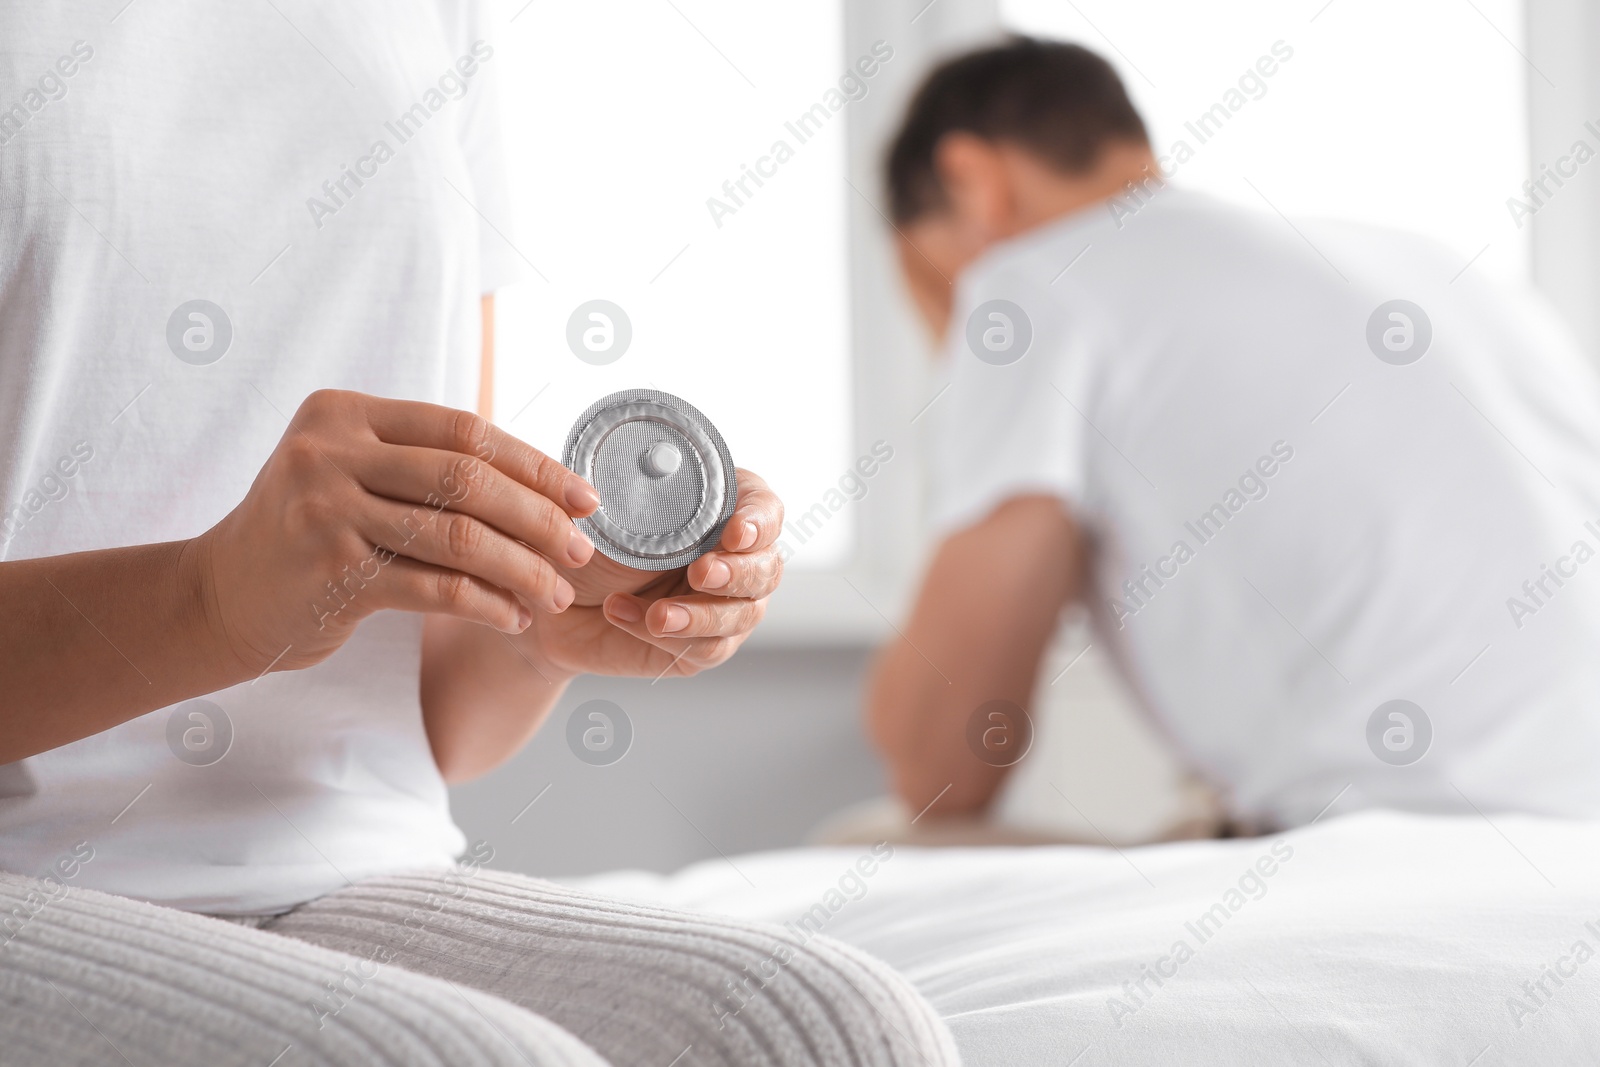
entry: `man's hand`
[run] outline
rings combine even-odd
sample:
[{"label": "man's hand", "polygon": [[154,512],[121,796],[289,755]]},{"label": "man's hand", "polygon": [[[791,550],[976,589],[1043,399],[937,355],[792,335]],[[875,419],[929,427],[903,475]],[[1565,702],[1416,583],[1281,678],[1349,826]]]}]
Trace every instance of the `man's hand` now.
[{"label": "man's hand", "polygon": [[921,244],[901,233],[896,242],[896,250],[903,278],[913,302],[935,346],[943,345],[948,330],[953,300],[953,284],[950,277],[943,273]]},{"label": "man's hand", "polygon": [[470,412],[349,392],[319,391],[306,398],[241,504],[193,543],[208,618],[244,667],[251,671],[297,669],[319,662],[343,644],[360,620],[383,608],[456,616],[513,634],[572,605],[576,592],[560,568],[583,566],[594,554],[593,546],[570,519],[593,512],[600,501],[592,486],[557,462]]},{"label": "man's hand", "polygon": [[783,524],[783,504],[756,474],[738,470],[739,502],[716,548],[682,570],[655,572],[632,569],[598,553],[581,568],[560,568],[577,593],[574,605],[562,614],[541,616],[519,641],[551,677],[588,673],[642,676],[686,676],[719,664],[732,655],[765,614],[767,599],[779,584],[783,566],[775,544]]}]

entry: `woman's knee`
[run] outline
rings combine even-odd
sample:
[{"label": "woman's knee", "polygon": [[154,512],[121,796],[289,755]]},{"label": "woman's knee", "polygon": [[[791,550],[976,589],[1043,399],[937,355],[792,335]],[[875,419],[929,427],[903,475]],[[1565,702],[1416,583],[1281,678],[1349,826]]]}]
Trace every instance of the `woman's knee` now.
[{"label": "woman's knee", "polygon": [[834,1062],[873,1067],[942,1067],[959,1063],[949,1032],[932,1007],[907,979],[883,962],[841,942],[819,936],[800,941],[785,933],[754,966],[741,963],[725,982],[713,1011],[719,1033],[735,1027],[747,1030],[757,1045],[788,1048],[812,1059],[784,1057],[777,1062]]},{"label": "woman's knee", "polygon": [[404,920],[443,895],[435,878],[414,876],[379,879],[331,895],[288,916],[272,929],[359,956],[382,944],[398,945],[397,963],[460,986],[476,986],[557,1022],[616,1063],[671,1062],[691,1047],[694,1064],[746,1067],[835,1064],[863,1067],[943,1067],[957,1061],[946,1028],[909,982],[885,964],[839,942],[803,930],[635,904],[516,876],[482,872],[449,896],[449,905],[426,910],[427,922],[411,927]]}]

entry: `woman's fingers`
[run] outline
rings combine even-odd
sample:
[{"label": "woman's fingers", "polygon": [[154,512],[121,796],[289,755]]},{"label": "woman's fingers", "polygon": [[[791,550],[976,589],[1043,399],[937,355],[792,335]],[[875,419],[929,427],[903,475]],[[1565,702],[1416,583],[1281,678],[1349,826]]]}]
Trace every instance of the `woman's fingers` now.
[{"label": "woman's fingers", "polygon": [[747,552],[772,544],[780,536],[783,520],[783,506],[781,501],[767,486],[764,480],[754,473],[741,468],[737,470],[739,490],[737,507],[725,528],[719,546],[727,551]]},{"label": "woman's fingers", "polygon": [[380,441],[393,445],[408,445],[450,452],[483,460],[530,489],[561,505],[572,516],[588,515],[600,505],[599,496],[592,486],[555,460],[475,414],[431,404],[372,397],[366,407],[367,423]]},{"label": "woman's fingers", "polygon": [[358,530],[367,541],[403,557],[465,575],[511,593],[530,606],[555,614],[565,610],[575,599],[575,590],[543,556],[471,515],[460,512],[405,505],[375,498],[358,521]]},{"label": "woman's fingers", "polygon": [[783,504],[758,475],[740,468],[738,475],[740,488],[738,504],[720,539],[719,548],[699,558],[687,570],[688,581],[693,589],[723,597],[763,598],[775,591],[782,577],[782,561],[774,545],[783,530]]},{"label": "woman's fingers", "polygon": [[[680,592],[685,582],[693,592],[675,596],[655,596],[615,592],[605,597],[600,609],[614,636],[633,641],[615,653],[613,664],[624,660],[658,677],[691,675],[727,660],[765,615],[767,598],[781,580],[782,560],[776,545],[783,523],[782,503],[759,476],[741,469],[739,503],[720,540],[720,549],[700,557],[666,588]],[[589,642],[592,650],[609,643],[603,640]]]},{"label": "woman's fingers", "polygon": [[744,638],[745,632],[725,635],[678,635],[653,632],[649,619],[654,605],[627,594],[614,594],[606,599],[602,609],[607,620],[614,626],[656,650],[651,662],[660,664],[654,669],[676,675],[688,675],[721,663],[732,655]]},{"label": "woman's fingers", "polygon": [[720,540],[722,549],[705,554],[687,568],[686,579],[696,593],[651,601],[618,593],[606,599],[605,617],[630,633],[661,648],[664,640],[676,643],[666,648],[699,641],[726,642],[728,647],[717,646],[712,656],[723,658],[761,621],[766,609],[766,599],[781,581],[782,561],[774,545],[782,529],[783,504],[759,476],[742,469],[738,473],[740,488],[739,503]]},{"label": "woman's fingers", "polygon": [[481,459],[436,449],[412,446],[375,445],[358,460],[356,476],[367,491],[392,500],[416,502],[422,512],[445,510],[472,516],[566,567],[584,566],[594,554],[593,545],[559,505]]},{"label": "woman's fingers", "polygon": [[370,569],[373,577],[353,586],[347,578],[339,598],[329,597],[332,614],[337,615],[346,607],[361,609],[360,599],[372,596],[371,610],[385,608],[411,612],[444,614],[491,626],[507,634],[521,633],[531,622],[531,613],[513,594],[473,576],[400,556],[389,556],[381,549],[374,557]]},{"label": "woman's fingers", "polygon": [[[563,613],[574,601],[574,586],[556,567],[583,567],[594,550],[570,520],[599,506],[594,489],[560,464],[469,412],[336,390],[318,390],[304,399],[243,501],[204,536],[211,582],[218,591],[220,626],[247,660],[261,651],[292,647],[300,663],[316,663],[339,647],[363,618],[385,608],[453,615],[513,633],[524,631],[543,612]],[[595,618],[592,629],[623,639],[619,631]]]},{"label": "woman's fingers", "polygon": [[759,550],[741,553],[714,551],[701,557],[687,568],[687,577],[692,589],[722,597],[763,598],[772,594],[780,585],[784,564],[775,546],[769,545]]},{"label": "woman's fingers", "polygon": [[751,631],[763,618],[766,608],[766,600],[742,599],[699,594],[660,600],[648,605],[642,621],[648,632],[657,637],[685,638],[741,636]]}]

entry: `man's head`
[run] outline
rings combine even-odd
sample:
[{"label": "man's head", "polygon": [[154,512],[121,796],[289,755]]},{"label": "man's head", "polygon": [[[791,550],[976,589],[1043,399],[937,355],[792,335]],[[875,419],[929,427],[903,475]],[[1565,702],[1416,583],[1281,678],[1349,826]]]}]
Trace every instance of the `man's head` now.
[{"label": "man's head", "polygon": [[[941,278],[947,283],[989,245],[1116,194],[1130,182],[1158,175],[1145,127],[1114,70],[1096,54],[1075,45],[1015,37],[1005,43],[956,57],[933,70],[914,97],[887,159],[887,179],[892,218],[902,236],[901,257],[915,292]],[[929,312],[923,293],[917,300]]]}]

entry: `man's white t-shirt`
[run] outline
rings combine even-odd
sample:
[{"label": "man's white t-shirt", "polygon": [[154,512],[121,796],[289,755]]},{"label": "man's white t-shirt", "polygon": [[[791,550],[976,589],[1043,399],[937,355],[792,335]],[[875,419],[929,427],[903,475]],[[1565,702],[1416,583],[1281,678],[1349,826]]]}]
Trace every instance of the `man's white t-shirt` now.
[{"label": "man's white t-shirt", "polygon": [[[9,5],[0,17],[0,560],[188,538],[212,526],[241,500],[305,395],[325,386],[473,408],[478,384],[481,297],[511,276],[514,253],[482,218],[507,229],[493,85],[495,58],[480,5],[469,0],[358,0],[235,5],[183,0],[116,8],[82,3]],[[366,621],[342,650],[312,670],[268,675],[205,698],[211,703],[157,711],[64,747],[0,768],[0,868],[41,874],[82,841],[94,849],[73,883],[187,908],[240,914],[275,912],[381,870],[447,865],[464,847],[422,727],[418,690],[421,617],[384,612]]]},{"label": "man's white t-shirt", "polygon": [[1511,811],[1600,816],[1600,394],[1594,373],[1550,315],[1529,295],[1486,283],[1458,257],[1417,237],[1352,225],[1297,223],[1168,186],[1132,214],[1091,207],[997,247],[961,276],[949,344],[952,386],[938,405],[936,520],[945,531],[978,521],[1002,500],[1029,492],[1059,495],[1092,540],[1091,618],[1144,704],[1195,766],[1226,790],[1241,816],[1289,826],[1313,819],[1338,796],[1336,811],[1386,805],[1426,811]]}]

